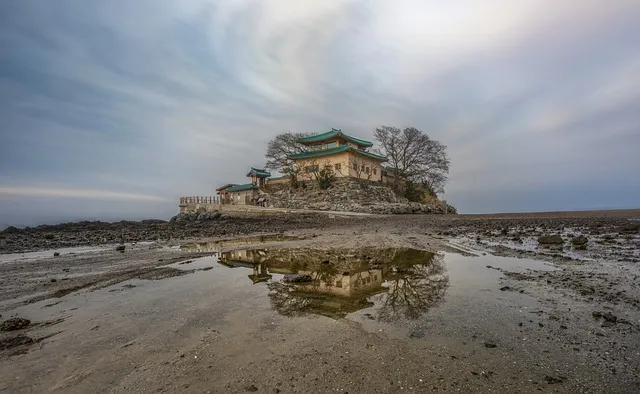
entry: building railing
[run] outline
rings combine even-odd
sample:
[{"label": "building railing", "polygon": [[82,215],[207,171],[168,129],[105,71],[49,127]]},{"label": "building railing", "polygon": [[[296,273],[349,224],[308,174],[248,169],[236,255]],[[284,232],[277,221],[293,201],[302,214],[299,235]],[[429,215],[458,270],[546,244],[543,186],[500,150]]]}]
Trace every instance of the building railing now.
[{"label": "building railing", "polygon": [[219,196],[189,196],[185,197],[180,197],[180,205],[187,204],[225,204],[225,200]]}]

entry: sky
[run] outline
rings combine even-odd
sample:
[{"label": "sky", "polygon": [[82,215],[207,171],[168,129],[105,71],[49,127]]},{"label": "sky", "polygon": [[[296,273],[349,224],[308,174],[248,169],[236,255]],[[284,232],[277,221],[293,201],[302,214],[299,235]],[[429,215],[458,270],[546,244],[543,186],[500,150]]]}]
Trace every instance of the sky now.
[{"label": "sky", "polygon": [[41,224],[71,220],[167,218],[176,213],[181,195],[212,195],[215,187],[228,182],[243,183],[248,167],[263,166],[266,143],[276,135],[286,131],[320,133],[335,127],[360,138],[371,139],[376,126],[417,127],[447,146],[452,165],[444,197],[462,213],[516,212],[640,207],[640,1],[562,0],[446,0],[333,0],[313,1],[287,0],[109,0],[0,0],[0,226]]}]

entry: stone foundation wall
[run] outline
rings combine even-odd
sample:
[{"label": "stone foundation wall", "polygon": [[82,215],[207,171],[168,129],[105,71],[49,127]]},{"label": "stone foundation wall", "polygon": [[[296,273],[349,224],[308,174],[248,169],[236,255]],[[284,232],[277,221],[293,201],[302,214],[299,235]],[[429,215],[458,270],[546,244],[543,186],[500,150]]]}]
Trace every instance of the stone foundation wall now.
[{"label": "stone foundation wall", "polygon": [[322,190],[315,187],[309,182],[305,188],[287,189],[268,194],[267,206],[276,208],[299,209],[357,212],[379,214],[448,213],[455,213],[455,208],[439,200],[429,204],[413,203],[402,197],[397,196],[392,189],[379,183],[373,183],[346,178],[338,179],[330,189]]}]

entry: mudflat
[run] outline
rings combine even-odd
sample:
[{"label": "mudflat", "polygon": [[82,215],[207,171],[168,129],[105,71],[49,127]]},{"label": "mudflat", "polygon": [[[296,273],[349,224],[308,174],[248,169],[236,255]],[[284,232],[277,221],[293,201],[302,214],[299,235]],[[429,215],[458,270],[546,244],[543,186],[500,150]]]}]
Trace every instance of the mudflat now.
[{"label": "mudflat", "polygon": [[[88,222],[0,232],[0,288],[0,391],[21,392],[335,392],[465,391],[470,392],[640,392],[640,210],[528,214],[431,216],[416,215],[337,218],[324,215],[296,215],[279,218],[249,218],[175,224],[161,221],[107,223]],[[120,241],[126,242],[124,251],[115,250]]]}]

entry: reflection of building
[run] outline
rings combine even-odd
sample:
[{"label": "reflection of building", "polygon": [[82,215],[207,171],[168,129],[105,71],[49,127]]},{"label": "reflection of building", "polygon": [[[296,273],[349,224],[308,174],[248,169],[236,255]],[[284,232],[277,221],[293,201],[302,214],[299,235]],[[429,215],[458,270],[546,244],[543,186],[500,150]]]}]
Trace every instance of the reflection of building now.
[{"label": "reflection of building", "polygon": [[[335,317],[342,316],[373,305],[367,301],[367,297],[386,290],[382,287],[383,278],[386,270],[378,266],[372,267],[344,265],[322,264],[322,258],[307,257],[311,262],[290,261],[285,262],[263,250],[237,250],[220,253],[220,263],[229,267],[241,267],[250,268],[254,271],[249,277],[253,283],[265,282],[271,280],[273,274],[297,274],[310,276],[312,280],[308,282],[286,284],[278,282],[269,283],[270,289],[275,291],[269,295],[274,300],[281,298],[288,300],[285,304],[289,307],[294,306],[294,311],[288,312],[304,312],[315,313]],[[289,314],[282,308],[275,308],[284,314]]]},{"label": "reflection of building", "polygon": [[[370,299],[383,299],[377,314],[380,320],[394,320],[400,318],[415,319],[441,300],[448,285],[442,257],[429,252],[411,249],[383,249],[372,252],[335,254],[317,250],[297,250],[280,249],[272,251],[258,250],[236,250],[220,254],[220,263],[229,267],[245,267],[254,271],[248,277],[253,283],[266,282],[270,290],[269,297],[274,308],[283,315],[290,316],[310,313],[342,318],[348,314],[374,305]],[[307,282],[286,283],[272,280],[274,274],[296,274],[310,276],[311,280]]]},{"label": "reflection of building", "polygon": [[261,282],[266,282],[272,278],[265,263],[261,261],[265,254],[265,252],[261,250],[239,250],[235,251],[221,253],[219,260],[221,264],[231,268],[241,267],[253,269],[253,273],[247,276],[255,284]]},{"label": "reflection of building", "polygon": [[221,263],[230,267],[246,267],[265,266],[265,274],[297,274],[310,276],[313,281],[294,284],[301,291],[331,294],[347,297],[376,291],[382,289],[383,275],[383,269],[379,267],[364,268],[346,271],[335,270],[337,267],[321,264],[313,270],[295,268],[293,263],[282,267],[280,263],[277,268],[272,260],[271,265],[265,250],[236,250],[221,253],[220,258]]},{"label": "reflection of building", "polygon": [[311,283],[301,284],[298,286],[301,291],[310,291],[319,293],[332,294],[347,297],[372,293],[382,289],[383,271],[381,268],[370,268],[372,269],[363,270],[356,272],[349,272],[334,274],[323,275],[322,272],[312,271],[299,271],[298,274],[309,275],[315,280]]}]

